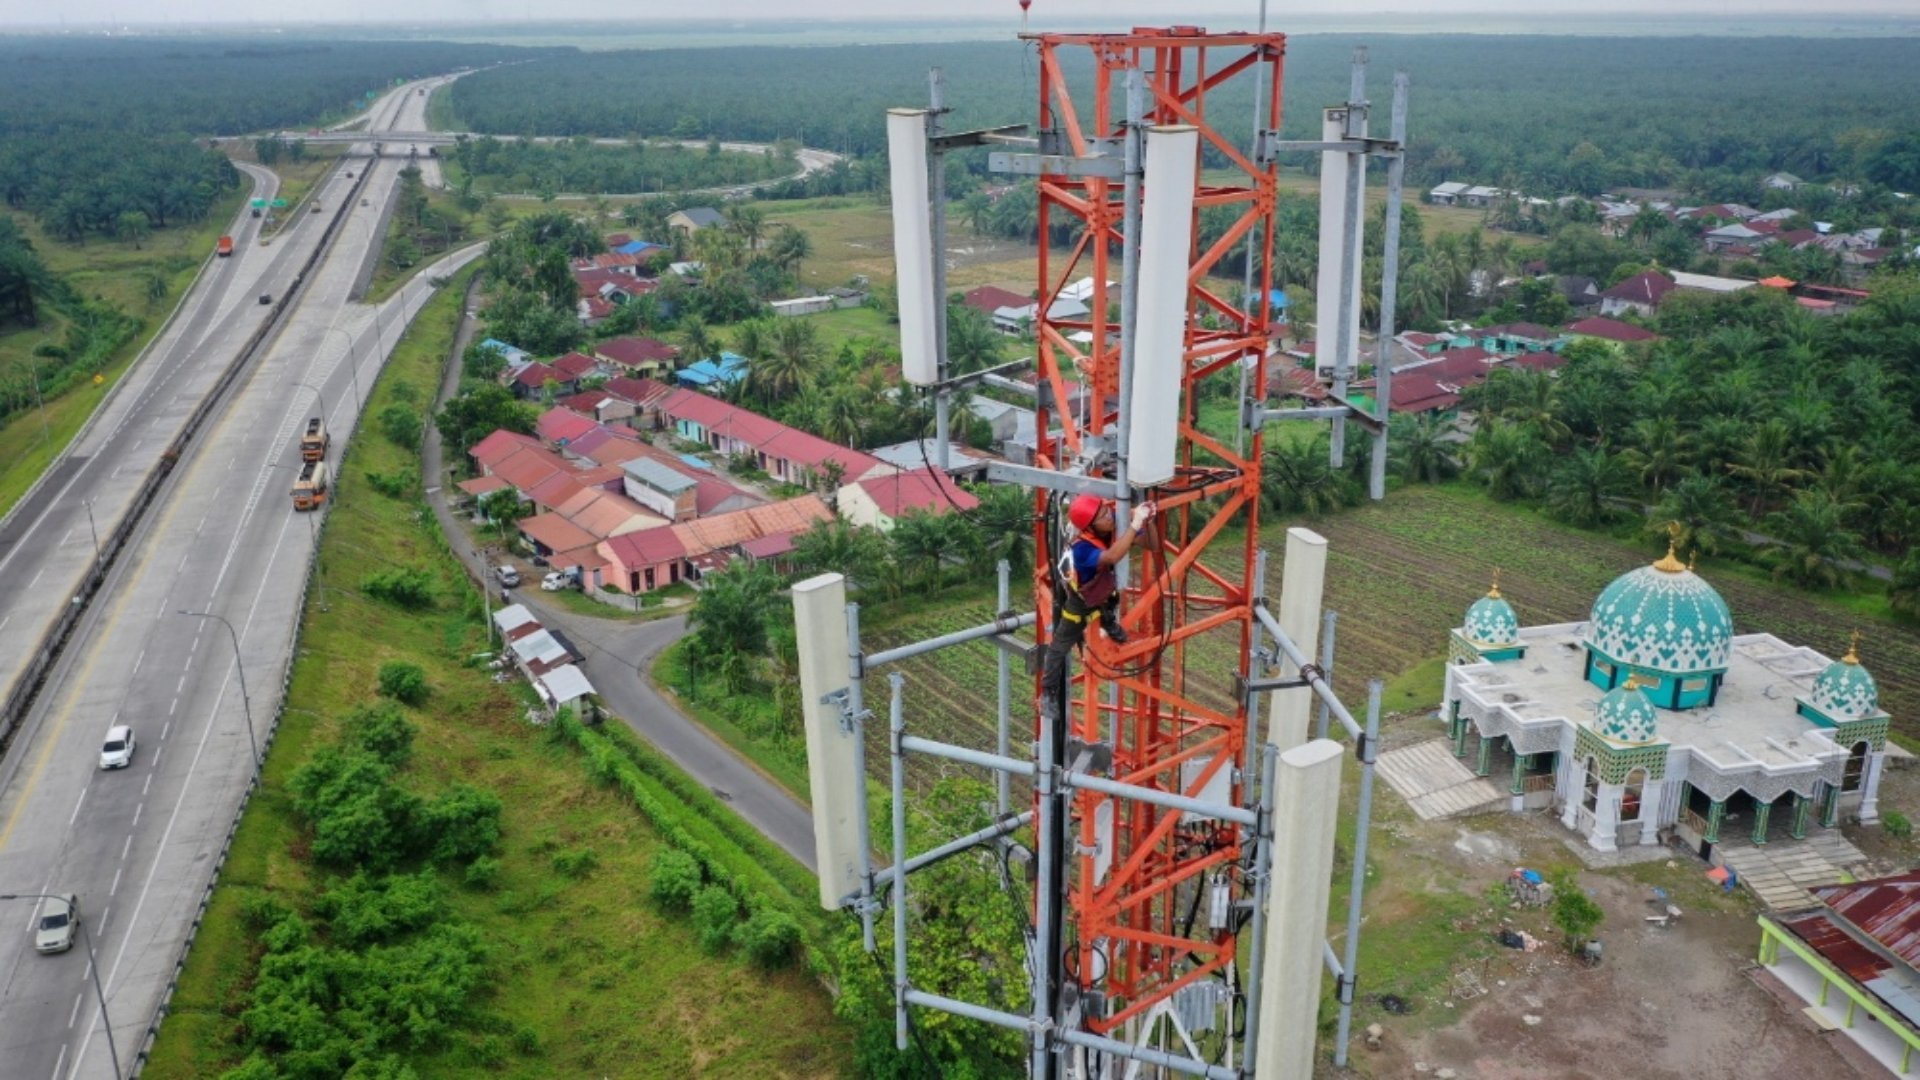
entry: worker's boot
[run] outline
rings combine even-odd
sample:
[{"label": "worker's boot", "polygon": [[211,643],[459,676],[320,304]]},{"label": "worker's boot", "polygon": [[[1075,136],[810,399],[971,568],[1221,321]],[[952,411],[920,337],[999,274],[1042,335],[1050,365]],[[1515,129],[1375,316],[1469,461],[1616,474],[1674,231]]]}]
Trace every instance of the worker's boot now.
[{"label": "worker's boot", "polygon": [[1127,644],[1130,638],[1119,619],[1117,597],[1115,602],[1108,605],[1101,613],[1101,626],[1109,640],[1116,644],[1121,645]]}]

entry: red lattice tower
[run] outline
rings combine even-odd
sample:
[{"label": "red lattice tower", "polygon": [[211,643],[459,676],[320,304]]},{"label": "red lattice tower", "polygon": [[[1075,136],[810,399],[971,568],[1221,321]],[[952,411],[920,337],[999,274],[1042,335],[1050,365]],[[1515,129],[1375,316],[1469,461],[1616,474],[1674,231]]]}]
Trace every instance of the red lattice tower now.
[{"label": "red lattice tower", "polygon": [[[1254,618],[1250,588],[1256,554],[1262,439],[1254,432],[1241,452],[1196,427],[1197,388],[1210,377],[1237,382],[1243,360],[1256,397],[1266,387],[1267,304],[1235,304],[1241,281],[1209,276],[1234,245],[1250,234],[1256,251],[1272,250],[1278,167],[1250,159],[1243,134],[1230,138],[1209,122],[1213,113],[1244,134],[1252,70],[1265,67],[1261,129],[1280,127],[1284,34],[1227,33],[1172,26],[1110,35],[1036,34],[1040,76],[1039,129],[1059,136],[1059,153],[1085,157],[1099,140],[1125,140],[1125,73],[1139,67],[1146,92],[1145,124],[1195,126],[1208,170],[1197,181],[1194,213],[1225,206],[1236,215],[1225,235],[1201,251],[1198,225],[1189,261],[1185,352],[1178,387],[1136,385],[1134,393],[1181,394],[1176,477],[1148,494],[1162,509],[1155,528],[1136,545],[1121,611],[1133,639],[1123,647],[1090,632],[1083,664],[1069,691],[1065,734],[1084,745],[1112,741],[1114,780],[1197,796],[1220,776],[1237,805],[1243,801],[1235,770],[1243,760],[1249,726],[1244,694],[1220,694],[1231,673],[1214,666],[1201,673],[1213,699],[1240,697],[1236,705],[1209,708],[1189,692],[1186,657],[1200,635],[1237,635],[1238,674],[1246,678]],[[1229,872],[1236,900],[1246,893],[1232,869],[1243,853],[1239,827],[1084,790],[1073,795],[1062,947],[1065,977],[1106,995],[1106,1015],[1086,1021],[1092,1031],[1109,1033],[1190,982],[1211,977],[1235,957],[1236,933],[1207,930],[1205,897],[1209,877]],[[1066,470],[1089,437],[1113,433],[1117,427],[1120,324],[1110,318],[1123,245],[1123,183],[1118,180],[1043,174],[1038,181],[1039,287],[1036,327],[1038,377],[1048,384],[1037,419],[1039,467]],[[1035,590],[1043,640],[1051,636],[1050,568],[1063,553],[1040,513]],[[1065,284],[1087,274],[1095,284],[1085,319],[1051,319],[1053,303]],[[1063,59],[1083,48],[1093,53],[1093,94],[1076,105]],[[1065,218],[1083,227],[1064,259],[1043,239]],[[1082,381],[1090,392],[1084,416],[1056,407]],[[1105,876],[1097,873],[1095,852],[1109,812],[1113,821]],[[1266,298],[1272,282],[1263,258],[1253,295]],[[1200,916],[1187,925],[1194,890],[1201,890]],[[1084,349],[1069,338],[1080,330],[1092,334]],[[1215,94],[1230,81],[1238,94]]]}]

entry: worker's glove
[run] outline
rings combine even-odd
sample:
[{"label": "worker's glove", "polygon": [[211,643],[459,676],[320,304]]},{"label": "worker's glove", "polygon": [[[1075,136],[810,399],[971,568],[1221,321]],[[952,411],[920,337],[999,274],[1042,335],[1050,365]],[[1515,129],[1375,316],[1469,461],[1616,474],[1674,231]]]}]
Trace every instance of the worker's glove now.
[{"label": "worker's glove", "polygon": [[1156,504],[1152,502],[1147,502],[1139,505],[1131,511],[1131,527],[1133,531],[1139,531],[1144,525],[1155,513],[1157,509]]}]

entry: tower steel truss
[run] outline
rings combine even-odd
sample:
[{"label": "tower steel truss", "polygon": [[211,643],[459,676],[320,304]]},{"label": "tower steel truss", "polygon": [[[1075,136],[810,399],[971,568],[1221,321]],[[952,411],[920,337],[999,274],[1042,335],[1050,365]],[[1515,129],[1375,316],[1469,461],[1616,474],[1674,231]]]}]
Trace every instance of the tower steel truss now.
[{"label": "tower steel truss", "polygon": [[[1203,383],[1266,385],[1268,309],[1210,278],[1238,243],[1260,252],[1272,249],[1278,169],[1271,152],[1256,157],[1213,124],[1215,90],[1258,66],[1265,69],[1262,132],[1280,128],[1284,34],[1209,34],[1196,28],[1176,27],[1110,35],[1038,34],[1040,160],[1084,159],[1125,143],[1134,124],[1195,127],[1203,166],[1192,195],[1193,245],[1186,255],[1185,330],[1177,381],[1122,380],[1141,366],[1122,364],[1132,337],[1133,296],[1120,305],[1110,283],[1126,241],[1129,185],[1106,176],[1044,172],[1038,177],[1039,291],[1035,330],[1040,398],[1036,467],[1125,478],[1125,463],[1102,452],[1124,446],[1130,394],[1178,395],[1176,461],[1171,480],[1138,493],[1160,509],[1136,548],[1120,619],[1132,637],[1123,647],[1091,632],[1063,715],[1052,715],[1041,692],[1037,723],[1056,725],[1050,741],[1066,767],[1075,748],[1106,748],[1113,779],[1141,787],[1242,804],[1240,770],[1249,740],[1248,698],[1203,704],[1196,679],[1218,687],[1249,676],[1263,439],[1223,442],[1197,423]],[[1118,1029],[1186,986],[1215,976],[1236,958],[1234,921],[1207,917],[1215,892],[1237,900],[1247,892],[1231,872],[1242,855],[1243,830],[1231,824],[1085,789],[1074,792],[1052,838],[1070,874],[1059,932],[1065,980],[1099,997],[1085,1024],[1100,1034]],[[1041,491],[1038,504],[1036,597],[1043,641],[1053,636],[1059,576],[1054,570],[1070,540],[1052,527],[1056,497]],[[1200,637],[1232,637],[1236,669],[1189,670],[1189,658]],[[1092,54],[1092,93],[1077,99],[1071,89],[1074,53]],[[1224,233],[1203,248],[1197,219],[1230,214]],[[1061,302],[1070,282],[1091,279],[1083,314]],[[1078,236],[1064,256],[1050,248],[1047,238],[1065,224]],[[1256,297],[1267,297],[1271,271],[1263,259],[1255,272]],[[1129,81],[1138,85],[1139,117],[1123,112]],[[1241,126],[1246,120],[1243,78],[1231,113]]]}]

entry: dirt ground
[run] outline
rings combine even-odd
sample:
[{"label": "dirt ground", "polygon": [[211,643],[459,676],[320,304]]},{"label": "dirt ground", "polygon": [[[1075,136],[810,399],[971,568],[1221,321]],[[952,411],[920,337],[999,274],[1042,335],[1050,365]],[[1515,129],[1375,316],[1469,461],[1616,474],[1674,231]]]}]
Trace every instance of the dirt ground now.
[{"label": "dirt ground", "polygon": [[[1420,823],[1391,789],[1381,784],[1375,854],[1368,859],[1383,887],[1366,928],[1374,943],[1412,956],[1433,948],[1436,936],[1452,947],[1424,977],[1388,962],[1376,963],[1371,988],[1365,948],[1349,1069],[1324,1065],[1319,1075],[1394,1078],[1439,1075],[1444,1068],[1462,1080],[1561,1078],[1568,1080],[1748,1080],[1759,1077],[1880,1077],[1888,1075],[1850,1046],[1838,1048],[1797,1010],[1780,1003],[1753,976],[1759,936],[1756,900],[1743,890],[1727,897],[1703,877],[1707,866],[1675,850],[1669,860],[1578,873],[1577,881],[1603,909],[1604,963],[1590,969],[1569,956],[1547,910],[1513,908],[1493,889],[1517,865],[1547,870],[1578,865],[1557,820],[1545,813],[1497,814]],[[1856,825],[1847,834],[1888,873],[1914,865],[1913,845]],[[1888,771],[1882,806],[1920,807],[1920,767]],[[1415,898],[1445,892],[1474,898],[1438,925],[1411,915]],[[1672,927],[1661,930],[1644,922],[1657,884],[1684,913]],[[1406,745],[1439,733],[1432,721],[1406,717],[1390,732],[1387,745]],[[1501,947],[1492,941],[1503,924],[1542,939],[1533,953]],[[1397,1015],[1382,1007],[1380,996],[1403,990],[1407,1011]],[[1363,1032],[1376,1021],[1384,1030],[1379,1049],[1369,1049]]]}]

